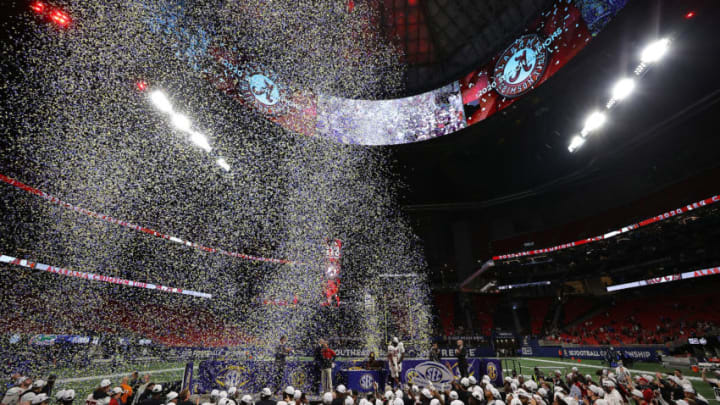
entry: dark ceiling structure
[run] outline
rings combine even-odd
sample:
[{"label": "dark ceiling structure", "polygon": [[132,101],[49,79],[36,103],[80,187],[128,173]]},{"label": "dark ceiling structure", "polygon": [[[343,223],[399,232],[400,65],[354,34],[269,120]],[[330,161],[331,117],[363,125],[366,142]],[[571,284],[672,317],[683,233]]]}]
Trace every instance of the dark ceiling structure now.
[{"label": "dark ceiling structure", "polygon": [[399,48],[403,54],[407,67],[405,92],[394,96],[417,94],[440,87],[460,77],[485,62],[507,45],[536,17],[551,4],[552,0],[490,0],[486,1],[466,0],[380,0],[381,29],[385,37]]}]

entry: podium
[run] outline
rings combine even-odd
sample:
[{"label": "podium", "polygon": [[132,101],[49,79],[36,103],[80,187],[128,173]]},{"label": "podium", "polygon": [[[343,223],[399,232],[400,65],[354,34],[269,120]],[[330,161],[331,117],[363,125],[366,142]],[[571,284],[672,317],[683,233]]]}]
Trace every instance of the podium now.
[{"label": "podium", "polygon": [[382,388],[384,387],[384,372],[380,370],[369,370],[347,369],[341,370],[341,371],[347,384],[347,388],[361,393],[374,392],[374,383],[375,383]]}]

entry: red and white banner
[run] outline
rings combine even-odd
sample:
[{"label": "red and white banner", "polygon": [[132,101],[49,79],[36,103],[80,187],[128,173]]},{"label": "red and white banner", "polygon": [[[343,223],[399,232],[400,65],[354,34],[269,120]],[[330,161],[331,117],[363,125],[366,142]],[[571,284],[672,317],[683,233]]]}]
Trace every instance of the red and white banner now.
[{"label": "red and white banner", "polygon": [[160,285],[123,279],[115,277],[96,274],[72,270],[40,263],[5,255],[0,255],[0,262],[46,272],[93,281],[97,281],[134,287],[157,290],[165,292],[188,295],[203,298],[212,298],[211,294]]},{"label": "red and white banner", "polygon": [[494,256],[492,260],[503,260],[553,252],[589,243],[612,238],[616,236],[675,216],[719,202],[720,202],[720,195],[715,195],[705,199],[649,218],[644,220],[601,235],[542,249],[531,250],[527,251]]},{"label": "red and white banner", "polygon": [[611,292],[620,290],[640,287],[688,279],[720,274],[720,267],[710,267],[712,268],[701,269],[685,273],[668,275],[660,277],[620,284],[609,286],[606,288],[608,292]]},{"label": "red and white banner", "polygon": [[342,241],[337,239],[326,239],[326,255],[327,259],[326,264],[324,286],[324,291],[325,301],[322,305],[331,305],[335,300],[335,304],[339,306],[340,300],[338,293],[339,292],[341,263]]},{"label": "red and white banner", "polygon": [[76,212],[95,218],[154,236],[201,250],[206,252],[217,253],[232,257],[248,260],[284,264],[295,264],[295,262],[285,259],[269,258],[228,251],[218,248],[209,247],[174,236],[157,231],[103,214],[97,213],[61,200],[51,195],[2,174],[0,174],[0,180],[8,184],[32,194],[36,195],[50,202]]}]

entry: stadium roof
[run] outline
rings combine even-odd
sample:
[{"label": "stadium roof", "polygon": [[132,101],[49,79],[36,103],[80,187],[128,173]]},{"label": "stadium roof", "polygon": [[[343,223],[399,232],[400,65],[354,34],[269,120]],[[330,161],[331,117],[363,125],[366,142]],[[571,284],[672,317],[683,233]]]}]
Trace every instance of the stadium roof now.
[{"label": "stadium roof", "polygon": [[488,60],[516,37],[532,19],[552,4],[551,0],[495,0],[485,1],[463,0],[379,0],[378,5],[382,21],[380,27],[385,37],[397,46],[404,55],[404,60],[408,65],[404,95],[415,94],[434,89],[455,80]]}]

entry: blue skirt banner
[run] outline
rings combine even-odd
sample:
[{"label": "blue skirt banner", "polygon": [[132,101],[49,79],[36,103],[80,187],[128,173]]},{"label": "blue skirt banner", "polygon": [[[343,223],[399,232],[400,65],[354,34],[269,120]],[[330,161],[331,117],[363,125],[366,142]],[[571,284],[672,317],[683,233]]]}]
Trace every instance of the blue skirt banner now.
[{"label": "blue skirt banner", "polygon": [[[315,374],[316,369],[313,362],[288,361],[283,370],[279,370],[275,363],[271,361],[254,361],[204,361],[200,363],[197,378],[194,383],[193,393],[206,393],[214,389],[226,390],[230,387],[236,387],[240,392],[247,393],[259,392],[263,387],[278,388],[274,385],[279,382],[281,387],[290,385],[304,392],[311,392],[319,378]],[[278,375],[283,376],[278,379]]]},{"label": "blue skirt banner", "polygon": [[[197,374],[192,383],[192,393],[207,393],[214,389],[225,390],[234,386],[242,393],[256,393],[266,386],[274,390],[290,385],[304,392],[316,393],[319,389],[320,370],[314,361],[288,361],[283,370],[279,370],[274,361],[246,360],[218,361],[209,360],[200,362]],[[439,363],[426,360],[412,360],[404,360],[401,378],[402,383],[416,384],[422,387],[431,386],[446,389],[454,379],[459,379],[459,373],[456,359],[444,359]],[[356,366],[365,359],[356,359],[335,362],[333,369],[333,384],[345,383],[349,388],[362,392],[373,390],[366,388],[374,382],[383,387],[389,374],[386,363],[384,370],[376,371],[362,370]],[[502,385],[502,372],[500,361],[496,359],[469,358],[468,363],[469,374],[479,379],[486,374],[497,384]],[[279,383],[280,387],[275,386]]]},{"label": "blue skirt banner", "polygon": [[[661,355],[668,354],[668,349],[663,346],[629,346],[625,347],[614,347],[613,349],[621,354],[625,358],[630,358],[636,361],[649,361],[653,362],[661,360]],[[580,346],[578,347],[563,347],[561,350],[563,358],[588,359],[605,360],[607,352],[607,347],[603,346]]]},{"label": "blue skirt banner", "polygon": [[[441,359],[441,362],[437,362],[422,360],[407,360],[403,362],[403,371],[401,377],[401,382],[422,387],[432,387],[436,389],[445,390],[449,388],[452,381],[460,378],[458,363],[457,359]],[[479,380],[487,374],[495,384],[502,385],[502,370],[499,359],[486,359],[472,358],[468,360],[468,374]]]}]

